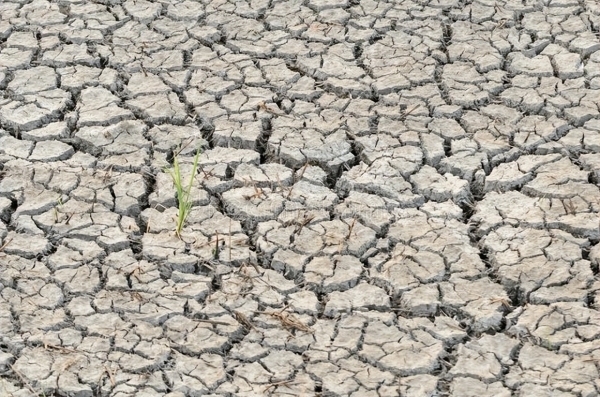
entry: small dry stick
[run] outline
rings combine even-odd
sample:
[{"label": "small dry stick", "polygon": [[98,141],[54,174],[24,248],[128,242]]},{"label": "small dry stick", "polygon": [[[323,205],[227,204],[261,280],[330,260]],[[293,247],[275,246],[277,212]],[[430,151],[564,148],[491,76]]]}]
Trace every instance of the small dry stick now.
[{"label": "small dry stick", "polygon": [[496,297],[494,298],[490,298],[490,303],[501,303],[503,307],[508,308],[506,309],[511,309],[512,307],[510,303],[506,298],[500,297]]},{"label": "small dry stick", "polygon": [[262,189],[255,186],[253,186],[255,191],[254,194],[250,195],[244,195],[244,197],[246,200],[250,200],[256,198],[260,198],[265,194]]},{"label": "small dry stick", "polygon": [[412,108],[405,112],[401,115],[401,119],[404,120],[404,119],[418,108],[419,108],[420,105],[416,105],[412,107]]},{"label": "small dry stick", "polygon": [[5,241],[5,243],[1,246],[0,247],[0,252],[4,251],[4,250],[12,240],[12,238],[10,238]]},{"label": "small dry stick", "polygon": [[309,223],[314,219],[314,215],[311,214],[311,215],[304,214],[303,218],[301,221],[297,221],[297,225],[299,225],[299,227],[296,232],[294,233],[299,235],[301,232],[304,226],[305,226]]},{"label": "small dry stick", "polygon": [[145,301],[144,297],[138,292],[135,292],[135,291],[131,293],[132,298],[136,299],[136,300],[141,302]]},{"label": "small dry stick", "polygon": [[67,218],[65,224],[68,225],[69,225],[69,223],[71,219],[75,214],[74,212],[70,214]]},{"label": "small dry stick", "polygon": [[212,170],[207,172],[207,171],[203,170],[205,169],[200,169],[200,171],[205,175],[203,176],[207,179],[213,176],[214,176],[213,172]]},{"label": "small dry stick", "polygon": [[199,262],[199,266],[200,265],[207,268],[208,269],[212,271],[216,270],[213,268],[215,267],[210,266],[210,265],[204,262]]},{"label": "small dry stick", "polygon": [[233,313],[236,320],[241,324],[248,329],[257,330],[257,329],[251,321],[242,313],[234,310]]},{"label": "small dry stick", "polygon": [[61,369],[63,372],[66,371],[73,366],[79,362],[79,358],[72,358],[65,363],[64,363]]},{"label": "small dry stick", "polygon": [[273,317],[279,320],[284,327],[288,329],[295,329],[304,332],[309,333],[313,333],[313,330],[291,314],[285,311],[287,308],[287,306],[280,311],[276,312],[254,312],[260,314],[265,314]]},{"label": "small dry stick", "polygon": [[[308,165],[308,161],[302,168],[298,177],[297,180],[301,180]],[[286,199],[289,199],[294,187],[294,185],[292,185],[289,190],[286,196]]]},{"label": "small dry stick", "polygon": [[139,277],[139,275],[141,275],[145,274],[145,273],[144,269],[140,266],[138,264],[130,274],[129,272],[129,277],[135,277],[137,281],[141,283],[142,282]]},{"label": "small dry stick", "polygon": [[249,265],[253,267],[258,275],[262,275],[264,273],[261,273],[258,267],[255,263],[251,262],[248,262],[246,261],[242,263],[242,265],[239,270],[241,273],[242,269],[243,269]]},{"label": "small dry stick", "polygon": [[302,178],[309,164],[308,161],[302,168],[300,172],[299,179],[303,179]]},{"label": "small dry stick", "polygon": [[267,106],[264,101],[260,101],[257,106],[257,110],[261,111],[261,110],[274,115],[287,118],[293,119],[293,117],[289,117],[291,116],[285,114],[279,113],[267,107]]},{"label": "small dry stick", "polygon": [[52,344],[44,343],[44,349],[47,350],[50,348],[51,349],[57,350],[62,352],[71,353],[80,353],[82,352],[72,349],[66,348],[61,346],[57,346]]},{"label": "small dry stick", "polygon": [[[279,173],[277,173],[277,184],[279,188],[279,191],[282,192],[284,191],[284,187],[281,180]],[[271,188],[274,193],[275,191],[273,184],[271,184]]]},{"label": "small dry stick", "polygon": [[104,369],[105,371],[108,375],[112,386],[114,387],[116,384],[115,379],[113,373],[110,369],[105,366],[104,365]]},{"label": "small dry stick", "polygon": [[37,393],[36,393],[32,386],[28,383],[22,374],[16,369],[15,369],[13,365],[10,365],[11,370],[14,372],[23,384],[29,391],[35,395],[39,394]]},{"label": "small dry stick", "polygon": [[231,224],[232,222],[230,217],[229,222],[229,227],[228,231],[229,235],[229,245],[228,249],[229,257],[229,262],[231,262],[232,258],[232,239],[231,228]]},{"label": "small dry stick", "polygon": [[562,204],[565,210],[566,214],[575,215],[576,213],[576,208],[571,199],[568,199],[568,201],[566,201],[563,199],[561,199]]},{"label": "small dry stick", "polygon": [[347,236],[346,239],[347,240],[349,240],[351,237],[352,232],[356,222],[356,217],[354,217],[352,222],[349,227],[349,231]]},{"label": "small dry stick", "polygon": [[110,165],[104,169],[105,171],[105,173],[102,179],[103,183],[105,183],[112,178],[112,175],[113,165]]},{"label": "small dry stick", "polygon": [[281,381],[272,383],[264,389],[263,393],[266,393],[269,389],[274,388],[281,386],[285,386],[296,383],[292,380],[283,380],[285,381]]},{"label": "small dry stick", "polygon": [[216,232],[216,243],[213,255],[213,257],[216,260],[220,259],[219,258],[219,235],[217,231]]},{"label": "small dry stick", "polygon": [[338,246],[338,254],[341,254],[344,249],[344,240],[340,240]]},{"label": "small dry stick", "polygon": [[177,157],[180,153],[190,145],[193,140],[193,137],[192,137],[184,144],[186,145],[181,146],[177,151],[173,153],[173,158]]},{"label": "small dry stick", "polygon": [[195,321],[217,325],[232,326],[233,324],[221,321],[212,320],[204,319],[195,319]]}]

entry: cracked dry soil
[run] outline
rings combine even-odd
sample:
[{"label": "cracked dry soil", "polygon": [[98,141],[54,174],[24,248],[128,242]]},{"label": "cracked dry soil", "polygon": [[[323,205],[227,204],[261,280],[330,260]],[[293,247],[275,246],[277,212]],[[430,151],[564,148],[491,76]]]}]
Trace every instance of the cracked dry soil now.
[{"label": "cracked dry soil", "polygon": [[[246,396],[459,397],[591,397],[600,395],[600,283],[597,276],[600,262],[600,6],[596,0],[285,0],[126,0],[2,0],[0,8],[0,396],[139,397]],[[167,168],[176,154],[187,178],[197,149],[203,149],[192,191],[193,208],[179,240],[174,233],[178,202]]]}]

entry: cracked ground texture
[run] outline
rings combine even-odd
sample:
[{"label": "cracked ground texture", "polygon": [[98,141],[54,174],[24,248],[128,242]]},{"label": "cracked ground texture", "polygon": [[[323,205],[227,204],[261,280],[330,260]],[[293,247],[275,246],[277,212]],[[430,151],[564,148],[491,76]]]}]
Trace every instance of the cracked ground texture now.
[{"label": "cracked ground texture", "polygon": [[[254,0],[250,1],[202,0],[2,0],[0,10],[0,396],[139,397],[245,396],[460,397],[591,397],[600,395],[600,244],[600,6],[596,0]],[[191,193],[193,207],[179,239],[174,233],[178,202],[168,169],[177,155],[185,179],[190,175],[197,148],[202,150]]]}]

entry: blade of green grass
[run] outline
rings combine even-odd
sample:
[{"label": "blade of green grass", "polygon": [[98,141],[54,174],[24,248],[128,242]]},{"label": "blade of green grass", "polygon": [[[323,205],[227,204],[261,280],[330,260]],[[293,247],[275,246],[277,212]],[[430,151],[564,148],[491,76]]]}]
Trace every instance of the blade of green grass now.
[{"label": "blade of green grass", "polygon": [[199,157],[201,153],[200,149],[198,149],[194,158],[191,175],[186,186],[182,180],[181,169],[178,158],[178,155],[174,156],[173,161],[173,167],[165,170],[170,174],[175,186],[178,203],[178,213],[175,230],[177,236],[181,239],[181,232],[192,208],[193,201],[191,195],[191,191],[197,170],[198,167]]}]

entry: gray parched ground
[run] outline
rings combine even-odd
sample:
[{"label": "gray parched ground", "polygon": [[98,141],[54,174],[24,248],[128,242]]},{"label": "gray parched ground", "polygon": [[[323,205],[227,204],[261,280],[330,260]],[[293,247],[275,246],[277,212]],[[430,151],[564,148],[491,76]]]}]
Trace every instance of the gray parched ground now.
[{"label": "gray parched ground", "polygon": [[[247,396],[456,397],[592,397],[600,395],[600,109],[600,3],[596,0],[250,0],[0,0],[0,396],[137,397]],[[197,148],[203,149],[192,189],[193,206],[180,240],[174,233],[178,202],[168,169],[176,155],[188,179]]]}]

